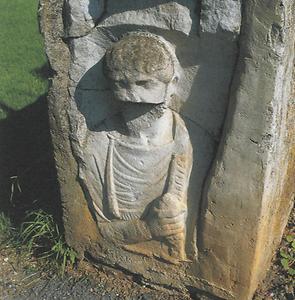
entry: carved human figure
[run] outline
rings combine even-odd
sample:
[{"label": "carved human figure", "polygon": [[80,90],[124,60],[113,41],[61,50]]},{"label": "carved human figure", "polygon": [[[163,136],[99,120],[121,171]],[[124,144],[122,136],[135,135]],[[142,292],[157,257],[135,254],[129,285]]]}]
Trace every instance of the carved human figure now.
[{"label": "carved human figure", "polygon": [[118,113],[97,126],[94,131],[89,131],[80,156],[80,164],[79,177],[102,236],[107,239],[123,246],[129,250],[160,257],[173,262],[185,259],[184,243],[187,203],[187,190],[192,164],[192,149],[187,129],[179,114],[170,109],[169,105],[176,92],[180,74],[179,65],[172,46],[162,38],[154,34],[139,32],[134,32],[124,36],[107,51],[105,59],[105,73],[108,78],[118,106]]}]

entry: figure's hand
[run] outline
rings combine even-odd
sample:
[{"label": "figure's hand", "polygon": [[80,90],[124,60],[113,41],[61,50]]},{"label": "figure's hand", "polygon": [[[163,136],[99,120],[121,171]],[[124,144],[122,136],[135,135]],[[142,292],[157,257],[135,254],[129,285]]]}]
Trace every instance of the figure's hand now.
[{"label": "figure's hand", "polygon": [[186,213],[186,207],[174,194],[166,193],[155,205],[151,210],[148,216],[147,223],[153,237],[166,237],[179,234],[184,232],[185,221]]}]

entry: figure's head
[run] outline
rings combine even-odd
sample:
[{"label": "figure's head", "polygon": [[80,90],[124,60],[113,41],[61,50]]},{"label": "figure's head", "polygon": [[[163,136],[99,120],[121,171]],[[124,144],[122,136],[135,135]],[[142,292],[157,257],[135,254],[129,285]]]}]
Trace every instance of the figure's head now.
[{"label": "figure's head", "polygon": [[112,83],[112,88],[116,99],[124,102],[147,103],[157,104],[166,102],[170,95],[171,85],[175,85],[178,80],[175,69],[175,59],[169,46],[163,39],[153,34],[141,32],[135,32],[127,35],[113,45],[106,53],[105,68],[106,73]]}]

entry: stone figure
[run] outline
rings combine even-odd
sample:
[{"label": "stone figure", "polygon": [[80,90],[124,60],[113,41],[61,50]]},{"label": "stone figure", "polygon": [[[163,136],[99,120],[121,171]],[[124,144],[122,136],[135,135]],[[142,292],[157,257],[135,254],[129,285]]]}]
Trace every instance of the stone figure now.
[{"label": "stone figure", "polygon": [[172,45],[157,35],[141,32],[133,32],[124,36],[107,51],[105,58],[105,73],[109,81],[118,106],[118,113],[100,124],[92,131],[88,130],[82,149],[79,161],[79,177],[103,238],[122,246],[131,251],[160,258],[175,263],[185,259],[185,234],[187,190],[192,164],[192,148],[186,126],[178,113],[168,107],[175,97],[180,74],[180,66],[175,55]]}]

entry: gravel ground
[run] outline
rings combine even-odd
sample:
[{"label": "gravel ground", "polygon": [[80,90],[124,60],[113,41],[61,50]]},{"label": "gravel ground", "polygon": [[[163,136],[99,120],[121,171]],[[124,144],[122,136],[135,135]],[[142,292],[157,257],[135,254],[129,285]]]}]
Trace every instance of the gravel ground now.
[{"label": "gravel ground", "polygon": [[117,300],[121,299],[136,300],[150,300],[154,299],[165,300],[169,299],[182,300],[186,300],[191,299],[190,295],[181,294],[176,291],[161,290],[157,290],[147,286],[138,284],[133,278],[119,271],[103,266],[94,266],[86,261],[81,262],[76,270],[68,270],[67,274],[62,278],[54,274],[39,270],[37,262],[31,258],[25,257],[20,254],[15,253],[15,249],[5,248],[0,251],[0,300],[52,300],[57,299],[78,300],[90,300],[94,299],[99,300]]},{"label": "gravel ground", "polygon": [[[69,269],[63,278],[49,272],[41,271],[37,261],[33,258],[21,253],[16,253],[16,249],[9,247],[0,248],[0,300],[47,300],[62,299],[71,300],[77,299],[90,300],[94,299],[99,300],[117,300],[121,299],[132,300],[169,300],[208,299],[205,295],[185,294],[181,294],[176,291],[163,290],[153,287],[142,285],[136,282],[136,278],[132,277],[114,269],[99,265],[94,266],[86,261],[81,262],[75,270]],[[295,300],[295,279],[284,271],[280,263],[279,249],[278,251],[266,278],[257,291],[253,300]],[[295,210],[294,208],[284,235],[295,235]],[[286,239],[283,238],[280,248],[286,250],[287,244]]]}]

